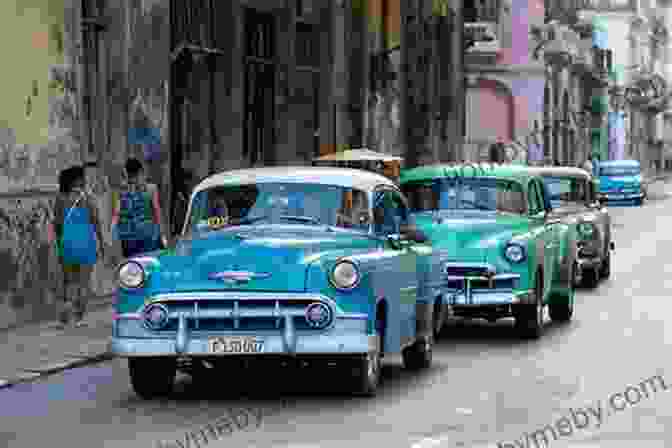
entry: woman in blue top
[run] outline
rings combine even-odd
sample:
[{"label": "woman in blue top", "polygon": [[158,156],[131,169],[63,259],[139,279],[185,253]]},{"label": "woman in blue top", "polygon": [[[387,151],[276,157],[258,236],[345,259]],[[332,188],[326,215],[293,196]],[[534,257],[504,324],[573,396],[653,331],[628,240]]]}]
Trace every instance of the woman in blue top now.
[{"label": "woman in blue top", "polygon": [[[103,258],[105,247],[100,224],[98,210],[93,199],[87,192],[86,188],[84,168],[79,165],[62,171],[59,176],[59,194],[55,202],[53,227],[55,235],[59,244],[63,245],[64,227],[70,225],[75,225],[77,213],[72,213],[76,210],[82,210],[88,211],[88,219],[93,228],[100,250],[100,254]],[[95,264],[72,264],[65,261],[63,252],[59,249],[59,260],[63,270],[64,278],[63,305],[59,314],[60,328],[64,328],[74,316],[75,326],[84,326],[83,318],[86,310],[86,301],[91,295],[90,285],[93,268]]]}]

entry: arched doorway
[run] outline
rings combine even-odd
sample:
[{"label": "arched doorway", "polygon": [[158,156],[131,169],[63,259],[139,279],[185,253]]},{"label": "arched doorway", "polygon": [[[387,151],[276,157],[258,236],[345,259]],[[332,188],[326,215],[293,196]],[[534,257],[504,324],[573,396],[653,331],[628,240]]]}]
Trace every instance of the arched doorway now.
[{"label": "arched doorway", "polygon": [[488,149],[490,145],[500,139],[507,141],[514,140],[514,106],[513,97],[509,88],[498,80],[480,79],[470,95],[471,111],[470,118],[471,122],[469,136],[471,141],[478,143],[480,158],[487,158]]}]

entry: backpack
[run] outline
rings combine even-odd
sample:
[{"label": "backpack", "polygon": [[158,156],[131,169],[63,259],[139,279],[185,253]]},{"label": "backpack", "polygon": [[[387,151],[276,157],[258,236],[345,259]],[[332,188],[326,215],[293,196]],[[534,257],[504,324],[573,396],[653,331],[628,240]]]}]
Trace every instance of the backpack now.
[{"label": "backpack", "polygon": [[88,207],[76,207],[84,197],[84,192],[73,205],[73,206],[67,209],[67,213],[63,223],[62,237],[59,243],[59,254],[65,265],[92,265],[96,263],[97,259],[97,248],[95,230],[93,225]]}]

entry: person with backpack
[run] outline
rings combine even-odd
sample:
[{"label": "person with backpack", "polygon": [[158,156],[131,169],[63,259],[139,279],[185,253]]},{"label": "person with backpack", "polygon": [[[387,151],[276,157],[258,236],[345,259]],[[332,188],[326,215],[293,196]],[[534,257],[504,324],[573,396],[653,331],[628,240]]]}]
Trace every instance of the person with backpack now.
[{"label": "person with backpack", "polygon": [[143,253],[157,250],[167,247],[167,238],[163,236],[161,224],[162,216],[159,199],[158,187],[154,184],[147,183],[143,167],[140,161],[134,158],[129,158],[125,165],[125,169],[127,176],[127,183],[115,197],[114,201],[112,219],[112,231],[114,238],[121,241],[123,256],[127,258]]},{"label": "person with backpack", "polygon": [[97,242],[100,248],[100,256],[104,259],[105,247],[100,224],[98,210],[93,199],[86,190],[85,172],[83,166],[75,166],[62,171],[59,175],[59,192],[54,205],[53,229],[60,263],[63,269],[64,279],[63,306],[59,314],[59,328],[63,329],[74,318],[75,327],[85,326],[83,319],[86,311],[87,300],[91,294],[90,285],[93,268],[98,258]]}]

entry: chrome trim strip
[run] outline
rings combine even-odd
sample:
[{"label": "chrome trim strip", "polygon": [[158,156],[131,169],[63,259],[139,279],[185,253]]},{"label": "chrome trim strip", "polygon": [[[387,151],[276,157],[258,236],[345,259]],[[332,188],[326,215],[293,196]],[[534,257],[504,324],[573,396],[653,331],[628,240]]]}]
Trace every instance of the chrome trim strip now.
[{"label": "chrome trim strip", "polygon": [[518,280],[522,277],[518,274],[498,274],[491,277],[477,276],[453,276],[449,275],[446,277],[448,281],[477,280],[486,281],[494,280],[492,281],[503,280]]},{"label": "chrome trim strip", "polygon": [[160,294],[153,296],[138,308],[136,312],[141,313],[145,308],[153,303],[160,302],[188,301],[193,300],[229,300],[227,301],[249,300],[272,301],[277,302],[287,300],[313,302],[323,301],[332,306],[336,313],[343,313],[334,300],[326,296],[318,294],[304,293],[282,293],[238,292],[228,292],[176,293]]},{"label": "chrome trim strip", "polygon": [[368,320],[369,316],[366,314],[344,314],[346,315],[342,315],[336,316],[336,319],[349,320]]},{"label": "chrome trim strip", "polygon": [[485,269],[494,274],[496,271],[496,267],[489,263],[483,263],[467,262],[463,263],[459,262],[444,262],[443,269],[443,273],[447,273],[449,268],[464,268]]}]

